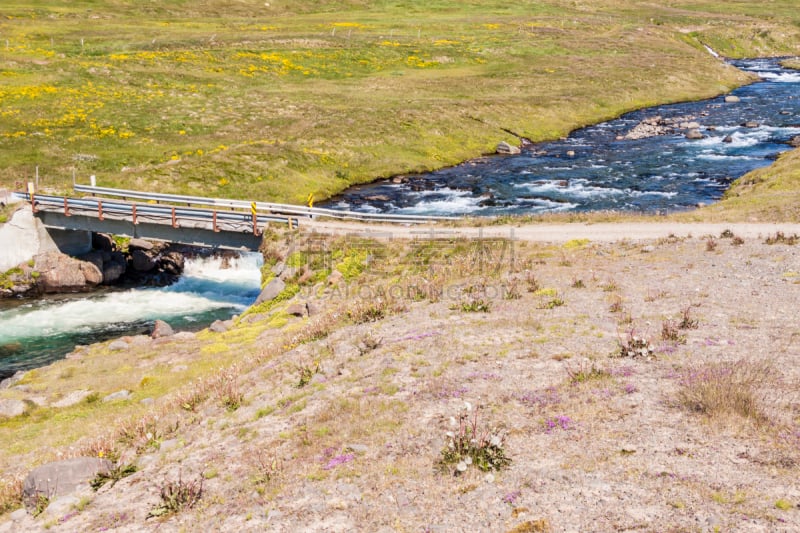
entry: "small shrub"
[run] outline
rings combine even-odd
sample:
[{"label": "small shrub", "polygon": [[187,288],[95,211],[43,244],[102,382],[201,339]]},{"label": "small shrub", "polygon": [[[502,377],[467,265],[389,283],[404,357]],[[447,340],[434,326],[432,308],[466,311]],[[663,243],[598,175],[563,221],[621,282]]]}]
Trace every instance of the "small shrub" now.
[{"label": "small shrub", "polygon": [[765,241],[766,244],[771,245],[780,244],[793,245],[797,244],[800,240],[800,236],[794,234],[790,236],[786,236],[784,233],[779,231],[773,236],[768,236]]},{"label": "small shrub", "polygon": [[362,336],[357,346],[359,350],[360,355],[364,355],[380,347],[383,342],[383,338],[372,333],[368,333]]},{"label": "small shrub", "polygon": [[451,418],[450,422],[455,430],[446,432],[447,443],[441,452],[440,467],[448,471],[454,464],[453,475],[459,475],[463,473],[471,466],[476,467],[482,471],[499,470],[510,465],[511,461],[503,448],[503,437],[479,426],[478,417],[479,408],[472,409],[471,404],[465,402],[465,410],[459,414],[458,419]]},{"label": "small shrub", "polygon": [[539,309],[553,309],[565,305],[565,301],[560,298],[553,298],[548,300],[536,307]]},{"label": "small shrub", "polygon": [[710,238],[706,240],[706,244],[705,249],[708,253],[709,252],[716,250],[717,246],[717,242],[714,238]]},{"label": "small shrub", "polygon": [[137,471],[136,465],[132,464],[126,465],[117,465],[107,473],[99,472],[94,479],[90,481],[90,486],[96,491],[100,489],[105,484],[110,481],[112,487],[120,480],[131,475]]},{"label": "small shrub", "polygon": [[160,503],[148,513],[147,518],[166,516],[177,513],[184,509],[192,508],[202,497],[204,477],[201,474],[196,480],[187,482],[182,480],[182,476],[180,473],[177,481],[166,481],[160,490]]},{"label": "small shrub", "polygon": [[38,493],[35,498],[35,500],[31,510],[30,511],[32,516],[36,517],[43,513],[45,509],[49,506],[50,499],[46,494]]},{"label": "small shrub", "polygon": [[729,229],[725,229],[722,233],[721,231],[720,238],[723,239],[731,239],[735,236],[733,232]]},{"label": "small shrub", "polygon": [[239,387],[235,367],[222,373],[215,381],[212,386],[218,399],[223,407],[232,412],[238,409],[244,403],[244,394]]},{"label": "small shrub", "polygon": [[687,306],[682,312],[681,320],[678,325],[678,328],[683,330],[688,329],[697,329],[699,326],[699,321],[691,316],[691,306]]},{"label": "small shrub", "polygon": [[566,371],[568,375],[570,383],[573,385],[593,380],[600,380],[609,378],[612,375],[606,369],[599,367],[593,362],[590,363],[586,362],[580,364],[576,367],[567,367]]},{"label": "small shrub", "polygon": [[519,289],[518,284],[516,280],[513,280],[503,287],[503,298],[507,300],[514,300],[521,299],[522,295]]},{"label": "small shrub", "polygon": [[744,244],[745,243],[744,239],[738,236],[734,236],[731,241],[731,244],[735,246],[740,246]]},{"label": "small shrub", "polygon": [[618,339],[619,350],[617,354],[620,357],[626,357],[637,358],[641,357],[646,358],[650,358],[654,357],[654,350],[652,344],[648,339],[639,336],[635,334],[634,330],[630,330],[624,339]]},{"label": "small shrub", "polygon": [[320,371],[319,361],[315,361],[310,365],[303,365],[298,367],[299,375],[299,381],[297,385],[298,389],[304,387],[310,383],[314,375]]},{"label": "small shrub", "polygon": [[623,312],[624,308],[623,301],[620,297],[614,297],[609,307],[609,312],[615,314]]},{"label": "small shrub", "polygon": [[469,299],[462,302],[458,305],[451,307],[451,309],[459,309],[464,312],[481,312],[486,313],[490,312],[490,302],[482,299]]},{"label": "small shrub", "polygon": [[573,288],[585,288],[585,285],[582,279],[574,279],[570,286]]},{"label": "small shrub", "polygon": [[790,502],[784,499],[778,499],[775,503],[775,508],[784,511],[786,511],[792,508],[793,506]]},{"label": "small shrub", "polygon": [[525,275],[525,280],[528,292],[534,293],[540,290],[541,286],[535,275],[531,272],[527,271]]},{"label": "small shrub", "polygon": [[736,415],[760,424],[768,422],[766,391],[773,387],[777,379],[774,369],[767,363],[755,363],[744,360],[733,362],[709,364],[693,368],[683,373],[680,380],[679,400],[681,404],[690,410],[712,417],[723,415]]},{"label": "small shrub", "polygon": [[251,465],[255,471],[252,480],[255,485],[265,485],[273,481],[279,476],[282,471],[282,464],[279,458],[274,452],[270,452],[260,449],[256,449],[251,452]]},{"label": "small shrub", "polygon": [[6,478],[0,479],[0,516],[15,509],[22,505],[22,479],[18,477]]},{"label": "small shrub", "polygon": [[661,339],[665,341],[681,344],[686,344],[686,336],[680,333],[679,324],[671,320],[666,320],[662,322],[661,335]]},{"label": "small shrub", "polygon": [[613,292],[618,290],[619,288],[617,284],[613,281],[610,281],[605,284],[601,285],[602,290],[605,292]]}]

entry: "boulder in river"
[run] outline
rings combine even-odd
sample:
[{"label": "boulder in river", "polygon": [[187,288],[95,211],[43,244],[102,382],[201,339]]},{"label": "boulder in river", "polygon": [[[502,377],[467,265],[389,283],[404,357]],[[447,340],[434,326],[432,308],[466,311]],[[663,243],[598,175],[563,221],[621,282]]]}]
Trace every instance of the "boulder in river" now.
[{"label": "boulder in river", "polygon": [[521,152],[520,148],[512,145],[502,140],[496,147],[496,151],[498,154],[513,155],[520,154]]},{"label": "boulder in river", "polygon": [[738,103],[741,101],[739,97],[734,95],[726,95],[724,101],[727,103]]},{"label": "boulder in river", "polygon": [[722,141],[724,143],[732,143],[733,141],[733,139],[731,135],[728,135],[724,137]]},{"label": "boulder in river", "polygon": [[686,138],[692,140],[696,140],[703,139],[705,136],[697,129],[690,129],[685,135]]},{"label": "boulder in river", "polygon": [[103,275],[99,268],[93,263],[78,260],[57,252],[49,252],[38,256],[34,260],[34,270],[40,273],[37,283],[41,291],[47,293],[71,292],[87,290],[103,282]]},{"label": "boulder in river", "polygon": [[151,242],[142,239],[134,238],[129,240],[128,246],[129,250],[138,250],[149,251],[153,249],[155,245]]},{"label": "boulder in river", "polygon": [[742,127],[749,128],[757,128],[761,125],[758,122],[754,121],[748,121],[746,122],[741,124]]},{"label": "boulder in river", "polygon": [[800,147],[800,135],[797,135],[790,139],[788,143],[791,146],[796,148]]},{"label": "boulder in river", "polygon": [[155,268],[156,263],[150,255],[141,249],[136,248],[131,253],[131,265],[133,269],[139,272],[148,272]]}]

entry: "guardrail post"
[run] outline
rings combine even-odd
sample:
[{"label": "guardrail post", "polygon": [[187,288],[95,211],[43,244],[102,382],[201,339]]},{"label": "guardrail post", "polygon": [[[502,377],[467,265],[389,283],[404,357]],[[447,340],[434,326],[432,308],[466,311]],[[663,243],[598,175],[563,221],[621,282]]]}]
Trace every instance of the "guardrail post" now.
[{"label": "guardrail post", "polygon": [[137,215],[137,208],[135,203],[133,203],[132,206],[132,216],[133,224],[136,225],[138,224]]},{"label": "guardrail post", "polygon": [[105,220],[104,219],[102,205],[102,201],[100,200],[98,200],[98,219],[101,221]]},{"label": "guardrail post", "polygon": [[68,198],[66,197],[65,196],[63,200],[64,214],[66,217],[70,217],[71,215],[69,211]]},{"label": "guardrail post", "polygon": [[213,211],[212,224],[212,228],[214,232],[219,232],[219,230],[217,226],[217,214],[216,210]]},{"label": "guardrail post", "polygon": [[173,228],[178,228],[178,226],[176,216],[176,209],[173,205],[171,214],[172,216],[172,224]]},{"label": "guardrail post", "polygon": [[258,225],[257,215],[254,214],[252,218],[253,218],[253,235],[255,236],[259,236],[259,233],[257,223]]},{"label": "guardrail post", "polygon": [[35,198],[35,194],[29,194],[30,198],[32,213],[36,213],[37,212]]}]

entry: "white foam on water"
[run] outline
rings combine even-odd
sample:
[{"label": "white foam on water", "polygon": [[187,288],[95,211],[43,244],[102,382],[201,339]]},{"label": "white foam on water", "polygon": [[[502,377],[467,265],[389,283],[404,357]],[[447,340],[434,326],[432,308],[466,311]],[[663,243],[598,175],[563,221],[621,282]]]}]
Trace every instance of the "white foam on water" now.
[{"label": "white foam on water", "polygon": [[740,155],[725,155],[710,153],[703,153],[697,156],[697,158],[700,159],[716,161],[728,160],[732,161],[737,160],[757,160],[762,158]]},{"label": "white foam on water", "polygon": [[554,181],[544,181],[515,185],[515,187],[524,189],[535,194],[556,193],[570,197],[583,199],[592,198],[614,196],[623,194],[623,191],[619,189],[593,186],[589,185],[587,180],[578,179],[568,181],[566,185],[563,185],[563,181],[558,180]]},{"label": "white foam on water", "polygon": [[768,71],[757,71],[756,73],[762,78],[773,82],[786,83],[800,83],[800,72],[783,72],[779,73]]},{"label": "white foam on water", "polygon": [[[470,191],[457,190],[445,188],[429,191],[420,191],[415,197],[423,199],[415,205],[397,209],[392,211],[401,214],[438,214],[442,213],[451,214],[465,214],[474,212],[481,209],[480,202],[484,199],[472,195]],[[445,198],[426,200],[424,198],[431,196],[440,197],[445,194]]]},{"label": "white foam on water", "polygon": [[653,196],[657,196],[661,197],[670,198],[677,196],[677,192],[651,191],[639,191],[630,189],[626,189],[624,192],[628,195],[634,197]]},{"label": "white foam on water", "polygon": [[88,332],[109,324],[134,323],[158,318],[165,319],[197,315],[214,310],[228,308],[238,311],[245,309],[258,293],[260,282],[260,254],[246,254],[239,258],[231,259],[229,268],[222,268],[222,258],[201,258],[187,260],[183,276],[178,282],[168,287],[135,289],[106,293],[100,296],[90,296],[78,299],[46,301],[36,305],[18,307],[0,312],[0,343],[11,342],[20,339],[51,336],[75,331]]}]

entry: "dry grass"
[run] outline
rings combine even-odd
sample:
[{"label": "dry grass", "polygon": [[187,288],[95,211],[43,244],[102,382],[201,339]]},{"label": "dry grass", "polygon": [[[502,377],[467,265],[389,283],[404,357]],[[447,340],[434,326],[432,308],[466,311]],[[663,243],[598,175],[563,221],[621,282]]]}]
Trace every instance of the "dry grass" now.
[{"label": "dry grass", "polygon": [[773,420],[769,398],[769,392],[781,378],[771,363],[765,362],[754,362],[742,359],[734,362],[713,363],[696,366],[686,371],[681,380],[678,398],[681,404],[691,411],[702,414],[711,419],[724,419],[731,416],[738,416],[759,425],[767,425]]}]

